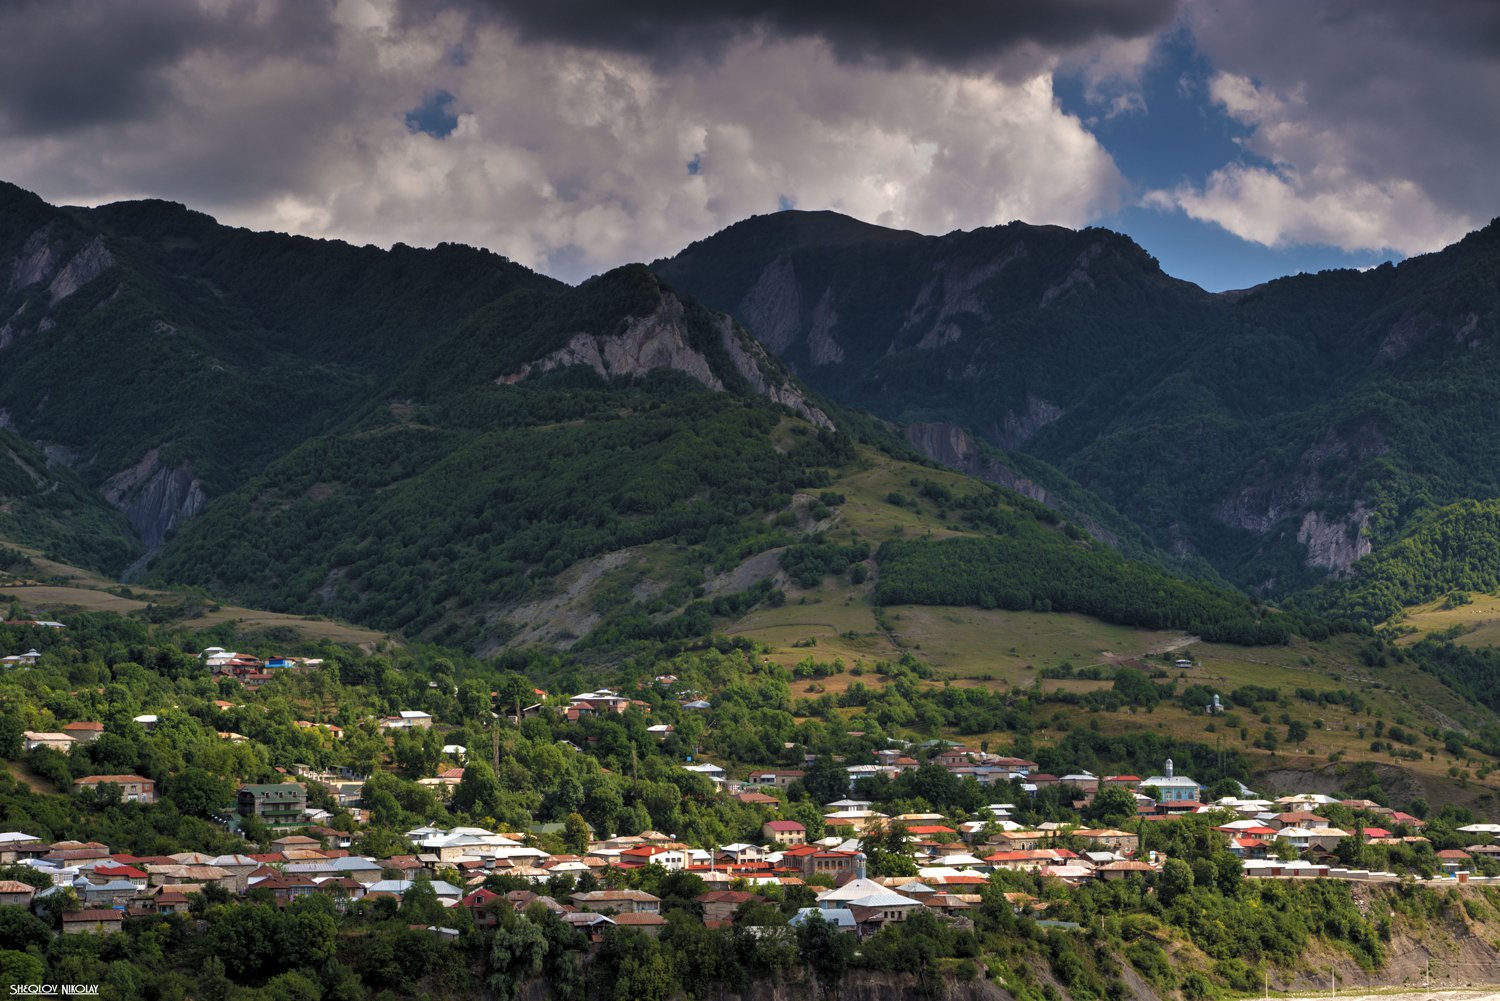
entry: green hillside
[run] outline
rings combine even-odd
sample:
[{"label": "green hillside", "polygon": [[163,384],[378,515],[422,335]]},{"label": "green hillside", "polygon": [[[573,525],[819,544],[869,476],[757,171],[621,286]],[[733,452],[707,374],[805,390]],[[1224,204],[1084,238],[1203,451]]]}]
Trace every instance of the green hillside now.
[{"label": "green hillside", "polygon": [[1449,606],[1459,607],[1470,602],[1469,592],[1495,592],[1500,589],[1500,500],[1465,500],[1424,514],[1398,539],[1358,562],[1347,577],[1330,583],[1308,594],[1307,604],[1324,609],[1335,609],[1376,624],[1399,615],[1406,607],[1422,605],[1442,597]]}]

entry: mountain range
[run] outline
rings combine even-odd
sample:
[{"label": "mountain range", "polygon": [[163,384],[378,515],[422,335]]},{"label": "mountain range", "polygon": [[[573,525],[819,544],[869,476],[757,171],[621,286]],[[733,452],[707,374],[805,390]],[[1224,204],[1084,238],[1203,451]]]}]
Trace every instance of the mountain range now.
[{"label": "mountain range", "polygon": [[1214,294],[1170,277],[1135,242],[1107,230],[1010,225],[933,237],[871,226],[829,213],[787,212],[745,220],[652,266],[672,285],[736,317],[818,391],[902,425],[911,442],[929,456],[987,479],[1036,491],[1062,489],[1036,471],[1038,459],[1122,514],[1159,548],[1182,558],[1202,557],[1227,579],[1264,595],[1282,597],[1336,573],[1402,534],[1422,513],[1457,500],[1500,494],[1500,411],[1494,407],[1500,315],[1500,223],[1440,252],[1363,272],[1344,270],[1285,278],[1246,290]]},{"label": "mountain range", "polygon": [[[830,213],[785,212],[747,220],[650,266],[630,265],[571,288],[491,253],[453,245],[389,250],[234,229],[176,204],[151,201],[68,209],[0,184],[0,536],[115,575],[204,588],[275,609],[327,614],[475,649],[682,634],[825,565],[829,574],[864,560],[878,576],[880,542],[827,512],[841,480],[881,456],[918,482],[924,463],[947,465],[999,488],[932,508],[939,534],[1013,534],[1018,511],[1068,529],[1075,547],[1114,549],[1109,580],[1174,573],[1217,597],[1183,601],[1247,623],[1259,613],[1227,610],[1224,582],[1295,606],[1366,613],[1443,589],[1452,559],[1428,559],[1414,584],[1369,553],[1443,552],[1411,538],[1454,524],[1449,506],[1499,495],[1500,412],[1493,407],[1500,294],[1500,227],[1494,224],[1439,253],[1366,272],[1322,272],[1217,296],[1170,277],[1127,236],[1018,224],[934,237],[883,229]],[[1500,568],[1487,518],[1464,517],[1483,552],[1466,563],[1471,580]],[[1362,568],[1380,565],[1380,601],[1360,596]],[[906,567],[947,565],[904,549]]]}]

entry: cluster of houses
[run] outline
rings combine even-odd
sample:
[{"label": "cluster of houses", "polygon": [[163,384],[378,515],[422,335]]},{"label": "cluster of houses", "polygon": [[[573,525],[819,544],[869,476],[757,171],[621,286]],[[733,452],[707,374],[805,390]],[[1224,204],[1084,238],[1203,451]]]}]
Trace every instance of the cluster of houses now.
[{"label": "cluster of houses", "polygon": [[[1012,805],[988,805],[980,819],[957,823],[931,813],[881,814],[869,802],[849,799],[827,803],[829,836],[809,843],[804,825],[791,819],[769,819],[760,830],[761,842],[696,848],[657,831],[591,841],[582,854],[550,853],[525,833],[425,826],[406,832],[411,852],[380,859],[351,854],[351,835],[309,824],[303,783],[244,785],[237,794],[236,812],[279,828],[301,828],[271,842],[269,852],[213,856],[191,853],[147,857],[113,852],[105,844],[68,842],[45,843],[22,832],[0,833],[0,863],[31,867],[52,884],[39,892],[25,882],[0,882],[0,902],[42,909],[69,888],[76,908],[63,916],[64,933],[115,931],[129,916],[168,913],[186,907],[189,897],[211,884],[238,896],[258,888],[283,904],[312,893],[333,894],[339,902],[384,896],[398,898],[423,880],[445,906],[470,908],[480,924],[493,924],[499,908],[547,907],[597,943],[611,926],[628,925],[654,935],[665,923],[658,898],[641,890],[613,888],[619,873],[649,865],[698,875],[707,887],[698,901],[709,924],[731,921],[741,907],[764,900],[767,887],[806,886],[816,901],[796,914],[791,924],[819,918],[863,937],[922,908],[962,926],[992,874],[1002,870],[1030,871],[1071,884],[1148,876],[1166,860],[1141,848],[1135,831],[1047,823],[1028,830],[1011,819]],[[1386,875],[1340,870],[1331,852],[1344,837],[1359,836],[1372,845],[1419,838],[1370,825],[1351,833],[1332,827],[1315,811],[1338,801],[1316,793],[1273,800],[1228,797],[1196,808],[1236,815],[1217,827],[1253,877],[1379,879]],[[917,869],[913,876],[869,878],[859,834],[891,829],[899,822]],[[1437,853],[1451,879],[1466,880],[1473,857],[1500,858],[1500,824],[1478,824],[1462,829],[1483,839],[1466,850]],[[1365,800],[1345,800],[1340,805],[1374,816],[1389,816],[1392,828],[1421,829],[1421,820]],[[152,782],[139,776],[91,776],[78,783],[118,783],[124,794],[150,802]],[[495,873],[524,880],[533,888],[500,893],[484,886]],[[585,877],[583,886],[607,887],[548,896],[556,877]],[[767,787],[796,780],[788,771],[754,773],[747,785]],[[1264,857],[1280,841],[1302,855],[1295,863]],[[1047,904],[1021,894],[1009,894],[1013,907],[1041,912]],[[1173,777],[1170,766],[1139,787]],[[307,772],[321,780],[358,779]],[[1143,814],[1143,819],[1170,819],[1171,814]]]},{"label": "cluster of houses", "polygon": [[[566,706],[562,708],[563,715],[569,722],[592,717],[622,714],[632,707],[647,715],[652,713],[652,705],[645,700],[633,699],[605,688],[594,691],[582,693],[570,697]],[[686,693],[679,703],[684,710],[701,711],[712,709],[711,703],[698,697],[696,693]],[[647,728],[652,732],[663,736],[672,730],[672,726],[663,724]],[[658,684],[669,686],[678,680],[672,675],[662,675],[655,679]],[[523,714],[540,711],[543,707],[539,704],[529,707]]]},{"label": "cluster of houses", "polygon": [[200,656],[214,677],[231,677],[249,690],[257,689],[267,683],[280,672],[309,670],[321,666],[324,661],[316,659],[277,656],[264,659],[251,655],[227,650],[220,647],[208,647],[201,652]]}]

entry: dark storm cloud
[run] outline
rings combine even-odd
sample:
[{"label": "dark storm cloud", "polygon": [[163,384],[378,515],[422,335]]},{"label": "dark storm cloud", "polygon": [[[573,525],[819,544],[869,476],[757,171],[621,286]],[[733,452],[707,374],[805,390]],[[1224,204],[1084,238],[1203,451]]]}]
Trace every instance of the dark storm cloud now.
[{"label": "dark storm cloud", "polygon": [[[914,60],[951,67],[973,66],[1026,43],[1063,48],[1100,38],[1130,38],[1148,34],[1168,23],[1176,13],[1179,0],[931,0],[925,3],[908,0],[642,0],[626,4],[615,0],[466,0],[475,9],[492,12],[518,28],[523,37],[597,49],[637,53],[668,63],[715,53],[734,40],[757,31],[784,38],[821,38],[842,58],[898,64]],[[414,14],[427,4],[406,0],[408,13]]]},{"label": "dark storm cloud", "polygon": [[172,71],[185,60],[204,52],[227,55],[226,69],[232,71],[236,63],[274,53],[310,53],[332,42],[327,0],[300,0],[290,3],[233,0],[217,10],[208,10],[194,0],[155,0],[149,3],[112,3],[107,0],[5,0],[0,5],[0,130],[19,135],[55,135],[97,124],[149,119],[159,115],[172,103]]}]

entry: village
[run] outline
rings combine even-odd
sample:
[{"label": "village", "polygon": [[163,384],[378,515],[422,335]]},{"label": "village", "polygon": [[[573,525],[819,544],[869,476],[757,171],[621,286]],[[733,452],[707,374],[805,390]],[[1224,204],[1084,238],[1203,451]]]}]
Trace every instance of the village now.
[{"label": "village", "polygon": [[[766,809],[759,842],[693,846],[657,830],[589,841],[579,853],[542,848],[539,832],[424,826],[405,831],[409,851],[380,858],[355,854],[356,832],[331,828],[332,813],[309,805],[309,786],[318,785],[359,822],[364,776],[295,765],[281,782],[242,785],[219,819],[233,831],[251,816],[278,835],[261,851],[220,855],[186,852],[163,856],[132,856],[100,843],[46,842],[21,830],[0,832],[0,865],[24,867],[46,880],[0,882],[0,902],[46,914],[59,907],[62,933],[112,933],[133,917],[186,911],[197,894],[258,897],[283,905],[309,894],[329,894],[343,907],[356,900],[398,899],[422,882],[445,907],[467,909],[478,924],[493,923],[496,908],[547,907],[597,943],[606,927],[624,925],[651,934],[665,925],[658,896],[630,886],[631,874],[648,867],[696,876],[705,890],[696,898],[709,924],[729,923],[746,906],[798,891],[804,903],[789,924],[819,918],[862,938],[923,908],[961,927],[997,871],[1031,873],[1064,888],[1098,880],[1156,879],[1168,859],[1143,845],[1154,827],[1206,814],[1247,878],[1399,882],[1414,875],[1355,869],[1341,861],[1341,845],[1425,846],[1424,820],[1369,800],[1342,800],[1312,792],[1262,799],[1248,789],[1206,803],[1205,789],[1165,760],[1159,775],[1044,774],[1030,761],[937,741],[933,747],[878,750],[871,761],[846,764],[849,794],[822,804],[825,837],[810,840],[804,823],[776,816],[788,790],[807,775],[803,769],[753,770],[738,780],[712,761],[679,766],[709,778],[717,794]],[[938,813],[884,814],[856,793],[863,778],[897,775],[927,765],[979,784],[1034,796],[1050,787],[1065,787],[1080,818],[1101,794],[1135,805],[1135,816],[1114,827],[1052,821],[1029,827],[1015,821],[1016,803],[994,802],[965,820]],[[1439,869],[1426,882],[1499,884],[1500,824],[1473,824],[1459,829],[1475,843],[1434,852]],[[522,707],[522,714],[554,710],[569,718],[623,712],[642,703],[604,688],[579,694],[560,705]],[[150,804],[157,798],[154,781],[140,775],[99,774],[74,779],[74,794],[106,787],[123,802]],[[64,753],[103,736],[104,724],[81,719],[51,732],[25,732],[26,749],[45,747]],[[304,665],[286,658],[260,663],[215,648],[203,654],[215,671],[243,678]],[[909,875],[872,875],[868,870],[870,840],[898,844],[911,863]],[[420,780],[446,798],[462,781],[467,748],[449,743],[438,775]],[[433,718],[410,709],[375,721],[384,730],[429,729]],[[1030,893],[1007,893],[1013,908],[1044,920],[1048,902]],[[1333,806],[1362,818],[1352,831],[1334,826],[1318,812]],[[149,733],[159,719],[144,713],[133,720]],[[221,740],[245,740],[238,733],[220,732]]]}]

